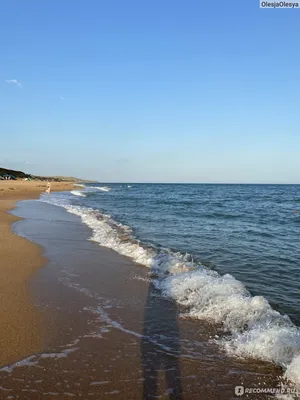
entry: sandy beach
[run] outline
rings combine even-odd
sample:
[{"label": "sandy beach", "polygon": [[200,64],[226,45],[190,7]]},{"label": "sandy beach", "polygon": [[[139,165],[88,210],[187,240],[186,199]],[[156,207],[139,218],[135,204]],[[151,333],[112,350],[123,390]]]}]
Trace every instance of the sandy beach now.
[{"label": "sandy beach", "polygon": [[[11,225],[19,219],[7,212],[13,208],[16,202],[20,200],[36,198],[45,190],[47,186],[46,182],[33,181],[29,182],[21,181],[0,181],[0,252],[1,256],[0,271],[0,317],[1,321],[0,330],[0,366],[16,361],[25,357],[29,354],[39,351],[41,344],[42,323],[39,311],[33,304],[31,300],[27,284],[28,280],[32,275],[46,260],[42,257],[40,247],[23,238],[16,235],[11,231]],[[70,183],[58,183],[54,182],[51,186],[53,191],[70,190],[74,185]]]}]

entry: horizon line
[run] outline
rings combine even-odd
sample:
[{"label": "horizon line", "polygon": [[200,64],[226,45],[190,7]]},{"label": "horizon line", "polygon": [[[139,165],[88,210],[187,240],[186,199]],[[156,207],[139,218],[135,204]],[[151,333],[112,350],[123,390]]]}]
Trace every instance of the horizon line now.
[{"label": "horizon line", "polygon": [[89,183],[93,183],[114,184],[163,184],[167,185],[174,184],[178,184],[195,185],[197,184],[202,185],[300,185],[300,183],[282,183],[260,182],[154,182],[156,181],[148,182],[144,182],[122,181],[97,181],[89,179],[78,178],[79,180],[84,181],[94,181]]}]

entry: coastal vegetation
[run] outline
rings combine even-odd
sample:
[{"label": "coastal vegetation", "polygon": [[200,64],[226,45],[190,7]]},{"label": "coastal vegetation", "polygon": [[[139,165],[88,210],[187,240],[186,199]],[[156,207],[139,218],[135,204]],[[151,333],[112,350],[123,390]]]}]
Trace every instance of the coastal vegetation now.
[{"label": "coastal vegetation", "polygon": [[89,182],[93,182],[73,177],[57,176],[40,176],[36,175],[28,174],[22,171],[13,170],[0,167],[0,179],[22,180],[39,180],[43,181],[60,182],[72,182],[76,183]]}]

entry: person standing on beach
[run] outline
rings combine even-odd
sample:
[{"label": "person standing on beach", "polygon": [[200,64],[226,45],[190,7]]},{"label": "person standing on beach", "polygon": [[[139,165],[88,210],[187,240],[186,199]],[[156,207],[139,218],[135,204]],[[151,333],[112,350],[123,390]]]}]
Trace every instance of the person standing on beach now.
[{"label": "person standing on beach", "polygon": [[50,194],[51,190],[51,183],[49,182],[48,181],[47,186],[46,193]]}]

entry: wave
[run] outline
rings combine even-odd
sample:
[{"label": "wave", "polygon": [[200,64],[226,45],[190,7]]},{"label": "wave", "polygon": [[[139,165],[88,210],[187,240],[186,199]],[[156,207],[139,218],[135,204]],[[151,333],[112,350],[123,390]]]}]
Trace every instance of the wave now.
[{"label": "wave", "polygon": [[78,187],[82,187],[84,188],[87,187],[83,184],[74,184],[74,186]]},{"label": "wave", "polygon": [[72,190],[74,191],[71,191],[71,194],[76,195],[74,196],[86,197],[86,194],[82,192],[76,190]]},{"label": "wave", "polygon": [[106,186],[101,187],[95,186],[94,186],[90,188],[95,189],[96,189],[107,192],[111,191],[111,188]]},{"label": "wave", "polygon": [[133,237],[131,228],[116,221],[109,216],[91,208],[68,205],[64,205],[67,211],[80,217],[93,231],[92,239],[101,245],[112,249],[151,269],[151,277],[155,279],[155,283],[165,296],[172,298],[187,309],[184,315],[192,318],[209,320],[213,322],[222,324],[227,336],[214,339],[228,354],[240,357],[250,357],[276,363],[282,367],[285,372],[283,376],[300,386],[300,329],[293,324],[288,316],[281,314],[273,309],[265,298],[261,296],[252,296],[242,283],[229,274],[221,275],[199,264],[194,263],[191,255],[172,252],[168,249],[158,250],[151,245],[147,246]]},{"label": "wave", "polygon": [[73,343],[65,345],[66,348],[57,353],[42,353],[34,355],[32,355],[22,360],[16,362],[7,366],[0,368],[0,372],[6,372],[10,374],[17,368],[24,367],[40,367],[39,363],[42,359],[53,358],[59,359],[60,358],[65,358],[71,353],[78,350],[80,348],[74,346],[79,340],[76,339]]},{"label": "wave", "polygon": [[189,308],[187,315],[197,319],[203,319],[222,324],[224,329],[231,336],[214,340],[230,354],[236,356],[255,358],[276,363],[285,369],[285,377],[300,384],[300,331],[291,321],[288,316],[282,315],[273,309],[265,298],[261,296],[251,296],[242,283],[228,274],[221,276],[215,272],[201,268],[194,271],[168,277],[159,283],[159,287],[166,295],[175,299],[179,303]]}]

